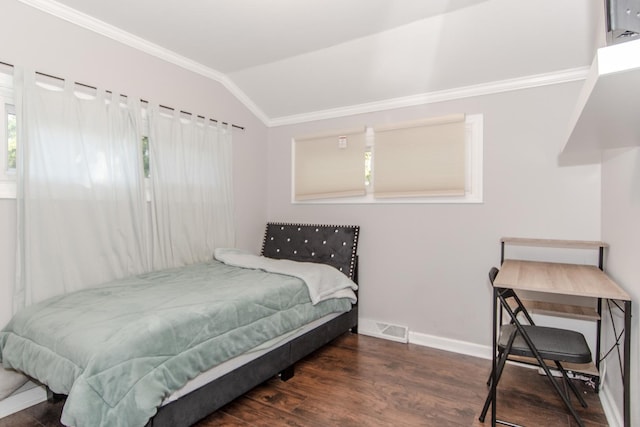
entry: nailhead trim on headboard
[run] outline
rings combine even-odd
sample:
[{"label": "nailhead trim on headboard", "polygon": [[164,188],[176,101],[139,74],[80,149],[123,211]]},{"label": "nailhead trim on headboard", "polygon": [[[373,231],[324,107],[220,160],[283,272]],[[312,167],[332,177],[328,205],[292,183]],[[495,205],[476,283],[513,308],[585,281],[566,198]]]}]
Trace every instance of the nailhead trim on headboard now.
[{"label": "nailhead trim on headboard", "polygon": [[329,225],[285,223],[271,222],[267,223],[261,252],[263,256],[279,259],[289,259],[297,261],[314,262],[329,264],[341,271],[351,279],[355,280],[356,263],[359,226],[347,225]]}]

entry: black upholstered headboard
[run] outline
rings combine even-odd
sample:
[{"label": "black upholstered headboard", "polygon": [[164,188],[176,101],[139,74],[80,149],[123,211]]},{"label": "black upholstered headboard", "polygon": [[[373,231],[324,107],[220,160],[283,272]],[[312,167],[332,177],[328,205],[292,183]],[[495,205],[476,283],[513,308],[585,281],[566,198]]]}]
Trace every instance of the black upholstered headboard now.
[{"label": "black upholstered headboard", "polygon": [[357,281],[356,273],[358,234],[359,236],[359,226],[336,225],[319,225],[269,222],[266,227],[261,254],[266,257],[299,261],[329,264],[341,271],[351,279]]}]

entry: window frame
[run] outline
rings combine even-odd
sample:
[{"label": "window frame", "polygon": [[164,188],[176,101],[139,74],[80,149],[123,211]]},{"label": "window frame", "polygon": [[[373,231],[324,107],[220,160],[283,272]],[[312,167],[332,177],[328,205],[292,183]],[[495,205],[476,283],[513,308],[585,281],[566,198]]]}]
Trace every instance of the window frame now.
[{"label": "window frame", "polygon": [[15,169],[8,169],[8,116],[10,109],[6,107],[11,105],[15,116],[15,101],[13,85],[13,75],[8,73],[8,69],[7,70],[0,70],[0,133],[2,136],[2,149],[0,149],[0,199],[15,199],[17,194],[16,173]]},{"label": "window frame", "polygon": [[[466,114],[465,121],[465,152],[466,188],[464,196],[436,196],[414,197],[374,198],[375,176],[375,170],[370,171],[373,177],[372,184],[366,186],[366,196],[333,198],[310,200],[296,200],[294,184],[291,180],[291,196],[290,200],[292,204],[306,205],[321,204],[437,204],[470,204],[483,203],[483,114]],[[372,127],[367,126],[367,136],[374,141],[370,144],[372,155],[375,156],[375,135],[372,135]],[[291,161],[292,170],[295,168],[293,155]]]}]

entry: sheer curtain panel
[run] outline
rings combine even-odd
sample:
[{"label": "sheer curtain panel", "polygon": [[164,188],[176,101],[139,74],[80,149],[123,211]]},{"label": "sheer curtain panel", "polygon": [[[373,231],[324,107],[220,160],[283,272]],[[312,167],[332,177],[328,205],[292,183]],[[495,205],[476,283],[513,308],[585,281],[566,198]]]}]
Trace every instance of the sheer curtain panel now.
[{"label": "sheer curtain panel", "polygon": [[231,127],[207,119],[153,106],[149,114],[150,137],[149,143],[151,184],[152,244],[152,265],[154,270],[179,266],[211,259],[215,248],[233,246],[235,242],[231,172],[232,163],[231,152]]},{"label": "sheer curtain panel", "polygon": [[25,72],[21,80],[23,97],[18,100],[19,146],[17,170],[18,178],[18,261],[14,311],[48,297],[96,285],[115,278],[148,271],[145,204],[141,152],[141,139],[138,127],[140,109],[137,101],[110,94],[100,89],[88,94],[86,89],[67,81],[54,87],[45,84],[32,72]]}]

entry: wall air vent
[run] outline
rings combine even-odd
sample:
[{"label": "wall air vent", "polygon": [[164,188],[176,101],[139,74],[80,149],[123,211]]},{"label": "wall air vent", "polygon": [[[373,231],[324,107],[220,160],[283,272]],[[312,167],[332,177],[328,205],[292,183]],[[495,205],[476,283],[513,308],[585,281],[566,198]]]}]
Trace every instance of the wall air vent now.
[{"label": "wall air vent", "polygon": [[375,337],[403,343],[408,343],[408,327],[406,326],[396,325],[369,319],[359,319],[358,332],[362,334]]}]

